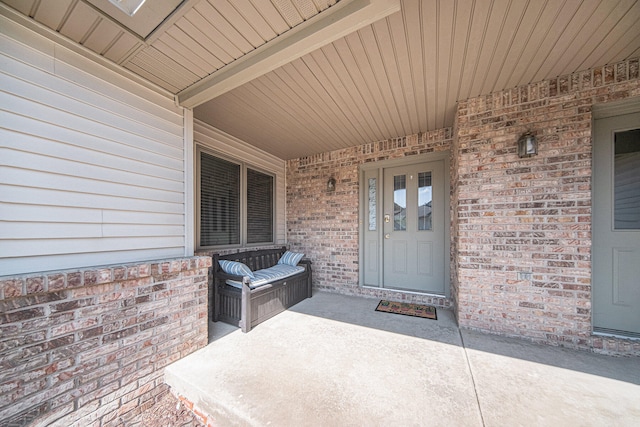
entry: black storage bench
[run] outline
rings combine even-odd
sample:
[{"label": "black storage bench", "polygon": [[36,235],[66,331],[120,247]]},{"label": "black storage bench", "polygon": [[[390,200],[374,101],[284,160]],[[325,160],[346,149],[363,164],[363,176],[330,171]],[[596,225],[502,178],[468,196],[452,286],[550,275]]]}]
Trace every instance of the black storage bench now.
[{"label": "black storage bench", "polygon": [[256,281],[245,275],[238,275],[226,273],[221,267],[220,261],[233,261],[244,264],[258,276],[262,271],[272,271],[271,267],[277,266],[279,260],[287,251],[286,246],[274,249],[267,249],[248,251],[222,255],[213,254],[212,270],[213,274],[213,322],[222,321],[240,327],[243,332],[248,332],[255,326],[303,300],[312,296],[312,278],[311,261],[307,259],[301,259],[296,267],[301,271],[287,277],[271,281],[267,279]]}]

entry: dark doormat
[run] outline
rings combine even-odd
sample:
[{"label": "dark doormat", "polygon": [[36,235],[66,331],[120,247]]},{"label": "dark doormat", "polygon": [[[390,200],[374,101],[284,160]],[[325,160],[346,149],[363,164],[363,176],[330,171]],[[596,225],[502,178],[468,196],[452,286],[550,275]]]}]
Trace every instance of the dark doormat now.
[{"label": "dark doormat", "polygon": [[436,307],[425,305],[412,303],[392,302],[394,301],[381,300],[376,308],[376,311],[392,313],[437,320]]}]

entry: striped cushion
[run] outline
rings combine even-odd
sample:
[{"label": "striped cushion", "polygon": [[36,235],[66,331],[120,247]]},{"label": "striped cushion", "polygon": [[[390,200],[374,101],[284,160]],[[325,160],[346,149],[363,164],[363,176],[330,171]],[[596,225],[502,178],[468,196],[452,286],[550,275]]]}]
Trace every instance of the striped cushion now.
[{"label": "striped cushion", "polygon": [[[276,265],[272,267],[254,272],[255,278],[250,281],[250,288],[254,289],[254,288],[286,278],[301,272],[305,271],[305,268],[301,266],[300,267],[296,266],[284,265]],[[242,288],[242,282],[238,281],[227,280],[226,283],[237,288]]]},{"label": "striped cushion", "polygon": [[305,254],[288,251],[286,251],[281,257],[278,262],[279,265],[285,265],[296,266],[299,262],[304,256],[304,255]]},{"label": "striped cushion", "polygon": [[248,276],[252,279],[255,279],[255,275],[248,266],[242,263],[233,261],[223,260],[219,260],[220,266],[225,273],[233,275],[244,276]]}]

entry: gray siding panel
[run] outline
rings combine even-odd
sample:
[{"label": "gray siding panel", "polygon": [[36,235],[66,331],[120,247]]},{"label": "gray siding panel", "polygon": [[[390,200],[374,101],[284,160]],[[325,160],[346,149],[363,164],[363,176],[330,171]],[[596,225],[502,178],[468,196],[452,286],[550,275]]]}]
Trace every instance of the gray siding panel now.
[{"label": "gray siding panel", "polygon": [[185,256],[185,188],[184,113],[170,96],[162,96],[61,47],[42,37],[0,16],[0,276]]}]

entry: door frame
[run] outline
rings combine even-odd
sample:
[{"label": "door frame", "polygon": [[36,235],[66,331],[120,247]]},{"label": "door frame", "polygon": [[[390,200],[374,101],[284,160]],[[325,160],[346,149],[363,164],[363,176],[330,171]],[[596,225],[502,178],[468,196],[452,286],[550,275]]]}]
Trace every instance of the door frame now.
[{"label": "door frame", "polygon": [[[592,201],[591,211],[593,215],[596,211],[595,204],[594,190],[596,186],[595,177],[595,170],[597,161],[595,157],[595,126],[597,120],[604,119],[636,113],[640,113],[640,97],[631,97],[623,100],[600,104],[594,104],[592,108],[592,120],[591,125],[592,147],[591,184],[591,203]],[[593,258],[595,249],[593,231],[594,219],[592,215],[591,221],[592,228],[591,253],[591,316],[591,330],[593,335],[610,336],[619,336],[617,335],[600,330],[594,324],[594,316],[595,304],[594,297],[595,293],[594,288],[594,266],[595,262]],[[627,335],[622,338],[629,338]]]},{"label": "door frame", "polygon": [[[358,249],[359,255],[359,286],[364,288],[384,290],[409,294],[432,295],[427,293],[399,290],[382,287],[382,268],[378,273],[380,286],[369,286],[364,284],[364,264],[365,228],[367,222],[366,213],[367,201],[367,177],[376,177],[378,185],[378,198],[376,202],[376,211],[377,223],[380,225],[383,217],[382,186],[383,172],[386,168],[407,166],[415,164],[442,160],[444,164],[444,189],[445,207],[444,223],[445,227],[444,248],[445,269],[444,274],[445,282],[444,295],[432,294],[450,298],[451,286],[451,279],[450,274],[452,261],[450,252],[451,244],[451,179],[450,160],[451,152],[449,150],[394,159],[383,160],[361,164],[359,168],[359,228],[359,245]],[[381,243],[377,250],[378,265],[383,265],[383,248]],[[378,242],[383,242],[383,227],[378,226],[376,230]]]}]

